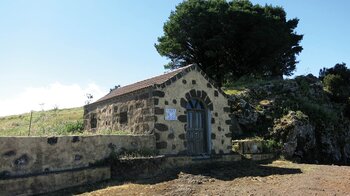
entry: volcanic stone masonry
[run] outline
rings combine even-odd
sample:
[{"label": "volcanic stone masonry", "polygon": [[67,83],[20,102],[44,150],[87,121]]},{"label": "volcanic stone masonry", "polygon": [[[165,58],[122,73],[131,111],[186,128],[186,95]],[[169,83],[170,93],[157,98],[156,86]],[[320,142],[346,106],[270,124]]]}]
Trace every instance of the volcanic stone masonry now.
[{"label": "volcanic stone masonry", "polygon": [[[84,117],[84,121],[85,129],[93,131],[97,130],[116,130],[127,131],[133,134],[154,134],[156,138],[156,146],[160,154],[174,155],[189,154],[189,148],[188,143],[191,136],[188,133],[188,110],[187,105],[192,100],[196,100],[203,105],[205,113],[204,118],[199,122],[205,122],[204,130],[204,136],[199,136],[198,142],[202,142],[205,149],[204,154],[224,154],[231,153],[231,144],[233,128],[232,123],[230,102],[228,98],[197,65],[191,65],[166,74],[142,81],[114,90],[96,102],[85,106]],[[195,135],[195,143],[197,142]]]}]

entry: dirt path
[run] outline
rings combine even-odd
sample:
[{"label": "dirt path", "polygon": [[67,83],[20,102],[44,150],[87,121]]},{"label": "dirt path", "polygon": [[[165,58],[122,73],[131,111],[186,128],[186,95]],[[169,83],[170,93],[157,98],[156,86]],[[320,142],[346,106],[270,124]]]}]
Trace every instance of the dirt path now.
[{"label": "dirt path", "polygon": [[81,195],[91,195],[95,196],[104,195],[160,195],[164,196],[171,195],[177,195],[181,196],[186,195],[350,195],[350,166],[344,166],[315,165],[301,164],[296,164],[285,161],[276,161],[270,164],[258,164],[250,162],[242,162],[229,165],[221,165],[209,166],[198,168],[192,168],[163,175],[158,178],[141,181],[126,183],[118,185],[112,182],[105,184],[101,187],[97,187],[99,190],[84,193]]}]

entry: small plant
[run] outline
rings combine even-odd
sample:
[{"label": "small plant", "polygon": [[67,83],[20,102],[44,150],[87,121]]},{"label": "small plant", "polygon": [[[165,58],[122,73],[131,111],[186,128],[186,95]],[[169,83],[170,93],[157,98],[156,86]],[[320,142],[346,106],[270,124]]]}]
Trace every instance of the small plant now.
[{"label": "small plant", "polygon": [[263,107],[262,106],[258,104],[258,105],[255,106],[255,109],[258,111],[263,111]]},{"label": "small plant", "polygon": [[232,148],[233,153],[234,152],[238,152],[239,150],[239,143],[237,142],[235,143],[233,143]]},{"label": "small plant", "polygon": [[300,120],[306,119],[307,117],[304,113],[298,110],[297,112],[296,110],[296,118]]},{"label": "small plant", "polygon": [[82,121],[78,120],[74,122],[67,122],[64,126],[63,130],[69,133],[82,133],[84,129],[84,125]]}]

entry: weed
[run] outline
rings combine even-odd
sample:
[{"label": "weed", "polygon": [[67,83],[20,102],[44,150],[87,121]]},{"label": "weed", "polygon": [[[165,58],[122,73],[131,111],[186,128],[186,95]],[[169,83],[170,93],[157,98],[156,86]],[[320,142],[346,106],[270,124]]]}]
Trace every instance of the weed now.
[{"label": "weed", "polygon": [[239,150],[239,143],[233,143],[232,148],[233,153],[234,152],[238,152]]},{"label": "weed", "polygon": [[258,111],[263,111],[263,107],[262,106],[258,104],[258,105],[255,106],[255,109]]}]

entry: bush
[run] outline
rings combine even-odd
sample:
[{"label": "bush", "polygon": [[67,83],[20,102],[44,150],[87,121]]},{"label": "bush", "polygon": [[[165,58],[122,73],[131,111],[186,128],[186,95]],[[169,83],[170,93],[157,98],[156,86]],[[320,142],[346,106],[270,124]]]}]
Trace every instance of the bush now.
[{"label": "bush", "polygon": [[343,78],[348,78],[350,75],[350,69],[347,68],[345,63],[339,63],[334,66],[335,67],[329,68],[324,68],[320,70],[319,74],[319,78],[322,80],[323,80],[325,76],[330,74],[339,75]]},{"label": "bush", "polygon": [[333,99],[337,101],[344,102],[350,95],[350,91],[349,93],[350,88],[350,84],[347,83],[346,80],[339,75],[330,74],[325,76],[323,81],[324,83],[325,90],[331,94]]},{"label": "bush", "polygon": [[338,115],[337,111],[333,111],[335,110],[325,108],[324,106],[318,103],[314,103],[309,101],[306,99],[300,99],[299,101],[299,105],[300,105],[299,109],[308,116],[312,121],[319,122],[331,122],[334,124],[338,122]]},{"label": "bush", "polygon": [[310,89],[310,87],[309,82],[307,77],[303,76],[298,76],[297,78],[296,76],[296,80],[298,84],[300,87],[301,92],[304,94],[308,94]]},{"label": "bush", "polygon": [[347,100],[350,95],[350,69],[347,68],[345,63],[341,63],[343,64],[337,64],[332,68],[328,68],[330,69],[322,68],[324,69],[320,71],[320,79],[322,79],[325,89],[328,93],[330,93],[332,99],[337,102],[346,103]]},{"label": "bush", "polygon": [[84,129],[84,127],[83,122],[78,120],[79,121],[73,122],[67,122],[64,126],[64,130],[69,133],[82,133]]}]

